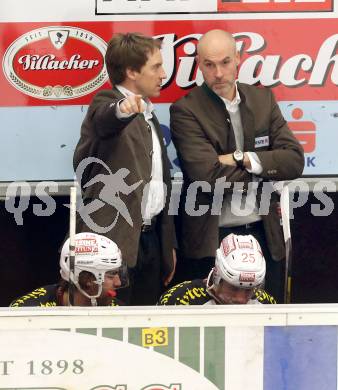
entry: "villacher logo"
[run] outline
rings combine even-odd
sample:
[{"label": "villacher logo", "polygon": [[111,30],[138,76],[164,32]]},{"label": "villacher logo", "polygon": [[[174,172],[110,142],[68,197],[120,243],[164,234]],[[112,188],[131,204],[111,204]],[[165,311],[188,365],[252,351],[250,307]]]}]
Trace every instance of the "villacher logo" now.
[{"label": "villacher logo", "polygon": [[28,32],[18,38],[8,47],[3,60],[3,70],[9,82],[17,89],[25,94],[39,99],[50,100],[59,100],[74,99],[88,94],[99,88],[109,79],[104,63],[104,56],[107,45],[105,41],[91,32],[80,28],[64,26],[51,26],[42,28]]}]

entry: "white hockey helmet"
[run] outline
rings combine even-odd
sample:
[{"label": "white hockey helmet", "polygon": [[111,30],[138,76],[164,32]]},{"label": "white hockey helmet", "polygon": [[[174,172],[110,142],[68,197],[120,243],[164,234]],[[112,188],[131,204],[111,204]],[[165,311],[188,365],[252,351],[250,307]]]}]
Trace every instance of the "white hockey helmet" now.
[{"label": "white hockey helmet", "polygon": [[236,287],[250,289],[261,285],[264,281],[266,270],[266,263],[260,246],[257,240],[251,235],[240,235],[230,234],[224,238],[216,252],[215,266],[213,272],[213,284],[218,285],[222,279],[223,280]]},{"label": "white hockey helmet", "polygon": [[[70,272],[70,258],[69,237],[65,242],[62,249],[60,258],[61,276],[64,280],[73,282],[82,294],[89,298],[96,298],[100,296],[102,292],[102,286],[106,273],[115,272],[119,275],[121,284],[118,288],[124,287],[128,285],[128,276],[126,264],[123,264],[121,251],[115,243],[107,237],[93,233],[79,233],[75,235],[75,251],[74,272]],[[82,289],[79,283],[79,276],[82,271],[86,271],[94,275],[96,284],[98,285],[98,290],[96,295],[92,296]]]}]

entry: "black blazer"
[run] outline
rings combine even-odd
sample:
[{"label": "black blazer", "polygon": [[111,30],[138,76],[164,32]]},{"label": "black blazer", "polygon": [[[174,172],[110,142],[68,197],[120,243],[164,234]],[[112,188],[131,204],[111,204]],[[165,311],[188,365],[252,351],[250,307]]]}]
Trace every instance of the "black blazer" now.
[{"label": "black blazer", "polygon": [[[140,182],[139,186],[129,194],[119,193],[119,197],[126,205],[132,221],[132,226],[119,214],[116,223],[105,235],[117,243],[122,252],[123,257],[131,267],[135,266],[142,223],[141,205],[144,187],[151,180],[152,152],[152,143],[151,128],[145,120],[143,114],[138,114],[126,119],[121,120],[116,117],[116,103],[125,97],[115,88],[111,90],[102,90],[94,98],[89,108],[81,128],[81,136],[75,150],[73,162],[74,171],[85,157],[96,157],[103,161],[113,174],[123,168],[127,169],[129,173],[124,179],[125,183],[130,186]],[[164,277],[172,271],[173,267],[172,253],[175,243],[175,237],[173,219],[168,213],[169,196],[167,196],[164,210],[160,215],[160,233],[162,253],[162,268]],[[100,193],[104,186],[100,181],[85,188],[86,183],[100,174],[107,175],[109,171],[101,164],[94,163],[89,165],[82,176],[81,185],[84,203],[89,204],[95,199],[99,199]],[[163,180],[167,188],[167,195],[171,192],[170,164],[167,155],[159,122],[153,112],[153,121],[161,144],[163,169]],[[103,227],[111,225],[117,216],[117,209],[105,202],[103,207],[94,212],[90,216],[97,225]],[[78,231],[92,230],[85,221],[78,219]]]},{"label": "black blazer", "polygon": [[[246,170],[221,164],[218,159],[219,155],[230,153],[234,151],[234,143],[230,143],[229,133],[230,129],[229,116],[224,103],[213,91],[204,84],[200,87],[194,88],[190,93],[173,104],[170,109],[172,138],[177,150],[184,177],[184,184],[186,188],[194,181],[204,181],[210,184],[212,190],[208,192],[198,191],[196,208],[202,205],[209,205],[209,211],[203,215],[196,217],[188,215],[183,208],[181,245],[185,256],[192,258],[213,257],[218,246],[218,215],[211,215],[211,206],[216,182],[222,178],[231,183],[242,182],[246,184],[250,182],[252,177]],[[240,112],[244,135],[244,151],[251,151],[256,152],[264,169],[260,176],[265,183],[265,187],[271,187],[271,181],[290,180],[299,177],[302,173],[304,165],[303,149],[288,127],[283,117],[272,93],[269,89],[238,83],[238,89],[241,97]],[[266,211],[267,215],[262,215],[269,248],[273,258],[278,261],[285,256],[284,240],[277,209],[279,197],[274,191]],[[254,143],[261,137],[269,140],[268,144],[259,147]],[[258,191],[258,202],[262,192]],[[267,194],[264,190],[263,196]]]}]

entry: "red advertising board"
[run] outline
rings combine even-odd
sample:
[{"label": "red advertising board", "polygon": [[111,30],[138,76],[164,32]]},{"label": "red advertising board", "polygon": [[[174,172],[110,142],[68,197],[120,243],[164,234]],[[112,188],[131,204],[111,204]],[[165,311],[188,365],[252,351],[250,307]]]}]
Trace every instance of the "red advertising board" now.
[{"label": "red advertising board", "polygon": [[[184,94],[197,83],[202,82],[201,74],[197,68],[194,59],[196,44],[200,36],[211,28],[210,20],[192,21],[108,22],[0,23],[2,70],[0,74],[0,106],[71,105],[80,105],[89,103],[93,94],[100,88],[109,88],[108,78],[103,62],[106,43],[114,33],[120,32],[137,31],[150,35],[157,36],[163,40],[163,50],[164,64],[167,75],[161,95],[156,102],[172,102]],[[337,100],[338,69],[337,44],[338,40],[337,27],[338,19],[285,19],[281,20],[222,20],[212,21],[212,28],[219,28],[233,32],[241,54],[241,64],[239,68],[239,80],[252,84],[259,84],[273,88],[278,100]]]}]

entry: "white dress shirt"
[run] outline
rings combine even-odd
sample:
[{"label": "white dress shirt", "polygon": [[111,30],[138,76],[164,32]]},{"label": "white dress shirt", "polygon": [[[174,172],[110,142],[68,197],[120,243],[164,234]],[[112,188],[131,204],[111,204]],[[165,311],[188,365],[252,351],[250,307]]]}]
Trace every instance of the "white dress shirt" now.
[{"label": "white dress shirt", "polygon": [[[152,160],[151,179],[148,185],[148,191],[143,191],[147,196],[142,201],[142,215],[144,224],[150,224],[151,219],[157,215],[163,210],[165,202],[165,195],[163,179],[162,153],[159,139],[152,120],[154,107],[148,98],[147,100],[141,99],[142,104],[145,109],[143,112],[144,118],[151,128],[152,140]],[[132,95],[135,94],[126,88],[120,85],[115,86],[124,96]],[[127,118],[133,114],[126,114],[121,112],[118,103],[116,111],[117,118]]]},{"label": "white dress shirt", "polygon": [[[224,199],[221,214],[219,220],[219,226],[225,227],[238,226],[255,222],[261,219],[258,211],[254,187],[252,191],[249,189],[247,194],[242,193],[241,188],[235,189],[232,194],[226,193]],[[229,114],[234,132],[236,144],[236,149],[243,151],[244,143],[244,136],[242,123],[240,113],[240,107],[239,107],[241,100],[236,83],[236,93],[235,98],[231,101],[220,96]],[[258,182],[259,178],[255,175],[259,175],[263,170],[259,159],[256,153],[252,152],[246,152],[251,164],[251,169],[245,169],[250,173],[252,173],[252,182]]]}]

